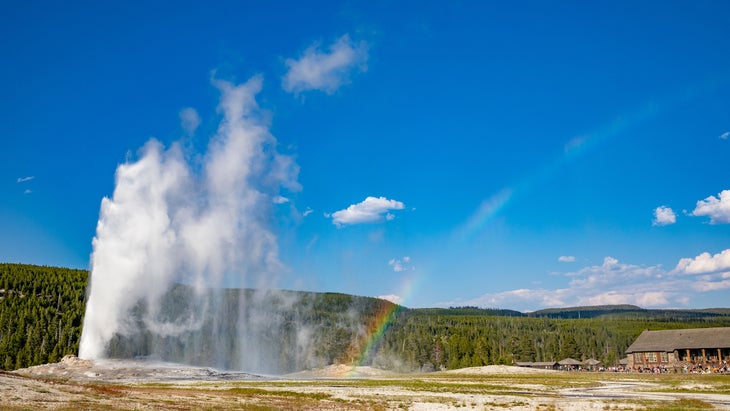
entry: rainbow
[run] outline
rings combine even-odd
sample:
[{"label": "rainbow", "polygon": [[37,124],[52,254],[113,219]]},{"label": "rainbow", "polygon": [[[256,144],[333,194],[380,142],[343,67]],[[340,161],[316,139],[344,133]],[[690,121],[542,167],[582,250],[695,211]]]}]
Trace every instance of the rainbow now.
[{"label": "rainbow", "polygon": [[372,320],[366,324],[366,332],[361,342],[360,351],[357,356],[354,363],[355,367],[364,365],[366,360],[369,358],[373,350],[382,339],[385,333],[399,312],[403,310],[403,306],[393,303],[383,303],[379,310]]},{"label": "rainbow", "polygon": [[[352,367],[349,377],[356,377],[357,373],[356,367],[363,365],[371,358],[388,329],[399,313],[405,309],[404,305],[383,301],[375,314],[365,325],[365,331],[361,337],[352,345]],[[401,294],[401,302],[407,301],[417,288],[419,276],[405,276],[400,288]]]}]

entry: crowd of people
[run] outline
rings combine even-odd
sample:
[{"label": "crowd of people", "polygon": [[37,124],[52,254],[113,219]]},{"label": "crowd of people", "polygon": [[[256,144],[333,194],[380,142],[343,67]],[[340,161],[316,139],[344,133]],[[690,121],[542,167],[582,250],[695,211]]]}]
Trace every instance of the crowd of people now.
[{"label": "crowd of people", "polygon": [[687,363],[675,366],[667,366],[663,365],[651,367],[638,366],[633,371],[641,373],[657,373],[655,374],[664,373],[687,373],[700,374],[721,373],[723,374],[730,373],[730,366],[726,360],[721,363],[709,363],[701,364]]}]

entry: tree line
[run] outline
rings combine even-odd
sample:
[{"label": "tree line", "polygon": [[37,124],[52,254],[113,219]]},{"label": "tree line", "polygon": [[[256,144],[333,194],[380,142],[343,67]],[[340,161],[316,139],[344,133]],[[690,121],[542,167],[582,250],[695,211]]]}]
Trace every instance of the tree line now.
[{"label": "tree line", "polygon": [[433,309],[416,309],[406,310],[399,314],[386,334],[373,360],[374,365],[389,367],[398,366],[415,370],[451,369],[494,364],[512,364],[517,361],[532,362],[556,362],[566,358],[581,360],[592,358],[599,360],[606,366],[618,365],[620,359],[625,357],[625,351],[644,329],[652,330],[722,326],[730,326],[730,316],[716,316],[690,320],[670,318],[630,318],[596,317],[587,319],[482,315],[463,315],[464,309],[454,307],[455,315],[450,315],[448,310],[440,310],[435,314]]},{"label": "tree line", "polygon": [[0,264],[0,368],[10,370],[40,364],[59,361],[65,354],[77,354],[80,339],[88,272],[84,270],[17,264]]},{"label": "tree line", "polygon": [[[630,306],[631,315],[621,314],[618,307],[580,307],[582,314],[564,313],[565,319],[552,312],[544,316],[530,316],[516,311],[470,307],[410,309],[379,299],[342,294],[283,291],[262,294],[252,290],[210,290],[211,297],[196,300],[190,287],[177,284],[163,298],[158,315],[162,320],[198,323],[203,332],[185,332],[174,335],[159,335],[148,328],[144,304],[138,304],[127,320],[127,328],[138,330],[128,335],[115,335],[107,348],[108,355],[117,358],[153,357],[170,361],[235,369],[252,366],[245,356],[256,345],[262,361],[273,365],[275,371],[286,372],[336,363],[363,364],[405,371],[450,369],[493,364],[511,364],[517,361],[558,361],[568,357],[580,360],[596,358],[606,365],[614,365],[623,357],[626,349],[643,330],[730,326],[730,316],[717,309],[709,315],[667,310],[658,315]],[[88,271],[19,264],[0,264],[0,369],[10,370],[57,361],[67,354],[77,354],[83,321]],[[207,317],[193,317],[207,311]]]}]

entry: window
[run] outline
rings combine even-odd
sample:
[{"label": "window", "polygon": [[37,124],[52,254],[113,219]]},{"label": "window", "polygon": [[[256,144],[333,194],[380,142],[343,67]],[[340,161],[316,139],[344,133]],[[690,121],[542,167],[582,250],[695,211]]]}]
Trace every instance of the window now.
[{"label": "window", "polygon": [[668,354],[665,352],[661,352],[660,354],[660,358],[661,362],[668,362]]},{"label": "window", "polygon": [[634,353],[634,358],[636,363],[641,363],[643,362],[642,358],[641,353]]},{"label": "window", "polygon": [[647,362],[651,362],[653,363],[657,362],[657,357],[656,352],[647,352],[646,355]]}]

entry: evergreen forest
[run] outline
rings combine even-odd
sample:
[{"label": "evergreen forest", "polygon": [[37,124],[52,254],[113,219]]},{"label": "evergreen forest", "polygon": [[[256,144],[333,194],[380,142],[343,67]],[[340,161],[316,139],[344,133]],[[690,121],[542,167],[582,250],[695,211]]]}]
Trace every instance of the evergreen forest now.
[{"label": "evergreen forest", "polygon": [[[410,309],[379,299],[335,293],[281,291],[256,297],[254,290],[210,290],[217,296],[213,320],[200,321],[203,338],[159,336],[145,328],[143,305],[138,305],[127,321],[140,331],[130,335],[117,335],[108,346],[109,356],[121,358],[150,357],[193,364],[218,364],[223,368],[247,367],[249,363],[221,362],[221,351],[246,352],[247,339],[270,348],[263,353],[278,364],[276,371],[285,372],[335,363],[362,364],[403,371],[428,371],[494,364],[511,364],[517,361],[558,361],[568,357],[580,360],[595,358],[607,366],[617,364],[627,348],[643,330],[730,326],[730,309],[680,310],[647,310],[633,306],[579,307],[546,310],[527,314],[512,310],[469,307]],[[58,361],[66,354],[77,354],[83,320],[88,273],[84,270],[17,264],[0,264],[0,369],[9,370]],[[201,307],[184,303],[192,292],[187,286],[177,285],[170,290],[163,303],[165,318],[190,315]],[[259,313],[265,313],[265,326],[246,334],[232,332],[235,324],[251,322]],[[301,355],[304,346],[308,351],[306,356]],[[216,341],[226,335],[227,342]]]},{"label": "evergreen forest", "polygon": [[17,264],[0,264],[0,368],[9,370],[46,363],[59,361],[65,354],[77,354],[80,339],[88,272],[84,270]]}]

